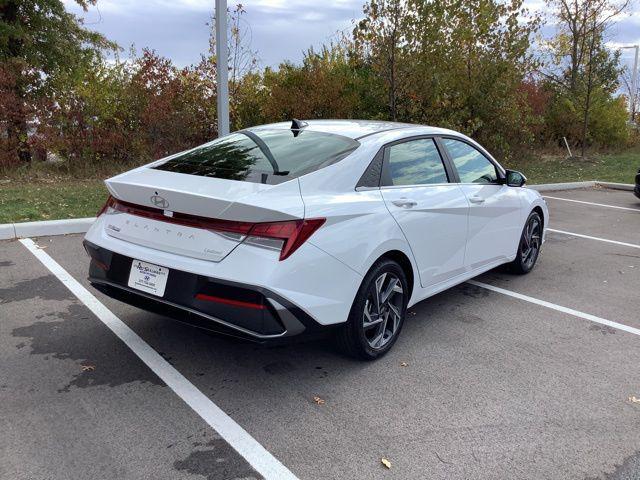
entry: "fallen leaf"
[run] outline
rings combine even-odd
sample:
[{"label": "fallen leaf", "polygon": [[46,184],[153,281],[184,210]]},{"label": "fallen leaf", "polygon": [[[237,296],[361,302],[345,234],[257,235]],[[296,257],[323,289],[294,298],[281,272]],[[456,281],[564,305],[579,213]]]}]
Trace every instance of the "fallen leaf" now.
[{"label": "fallen leaf", "polygon": [[390,469],[391,467],[391,462],[388,460],[382,457],[381,462],[387,469]]},{"label": "fallen leaf", "polygon": [[408,365],[408,363],[406,362],[401,362],[400,366],[401,365],[403,367],[407,367]]},{"label": "fallen leaf", "polygon": [[93,371],[95,370],[95,366],[91,365],[82,365],[81,367],[83,372],[86,371]]},{"label": "fallen leaf", "polygon": [[316,395],[313,399],[316,404],[321,405],[325,404],[325,400],[317,396]]}]

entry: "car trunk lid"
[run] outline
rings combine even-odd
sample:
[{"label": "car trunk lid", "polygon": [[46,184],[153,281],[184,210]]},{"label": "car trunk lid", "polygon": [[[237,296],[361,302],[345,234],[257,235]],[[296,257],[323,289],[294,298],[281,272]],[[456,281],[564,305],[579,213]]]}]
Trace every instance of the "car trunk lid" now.
[{"label": "car trunk lid", "polygon": [[125,241],[160,250],[215,262],[222,260],[246,238],[246,224],[303,219],[304,207],[297,179],[274,185],[182,174],[143,167],[109,179],[105,182],[114,199],[122,201],[126,208],[111,208],[106,211],[105,231],[109,235]]}]

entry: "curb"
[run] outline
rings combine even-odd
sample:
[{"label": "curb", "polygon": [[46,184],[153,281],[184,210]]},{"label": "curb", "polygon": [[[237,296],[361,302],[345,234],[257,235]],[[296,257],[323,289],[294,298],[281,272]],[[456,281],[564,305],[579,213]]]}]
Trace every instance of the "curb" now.
[{"label": "curb", "polygon": [[[33,237],[85,233],[97,218],[89,216],[88,218],[57,220],[0,224],[0,240],[9,240],[26,237]],[[629,191],[634,191],[634,184],[629,184],[594,181],[584,181],[582,182],[567,182],[563,183],[531,185],[526,187],[540,192],[549,191],[556,191],[598,187]]]},{"label": "curb", "polygon": [[634,191],[635,185],[631,184],[595,181],[584,181],[582,182],[571,182],[547,184],[530,185],[526,187],[532,189],[542,192],[543,191],[557,191],[587,188],[601,187],[603,188],[628,191]]},{"label": "curb", "polygon": [[595,181],[596,185],[600,187],[611,189],[623,190],[626,191],[634,191],[636,185],[632,184],[617,183],[609,182],[605,182]]},{"label": "curb", "polygon": [[581,182],[572,182],[558,183],[546,184],[530,185],[526,187],[540,192],[545,191],[554,191],[569,190],[587,188],[592,188],[596,186],[599,182],[593,181],[585,181]]},{"label": "curb", "polygon": [[26,237],[31,237],[85,233],[95,220],[95,216],[87,218],[58,220],[28,222],[4,224],[0,224],[0,240],[8,240]]},{"label": "curb", "polygon": [[15,239],[16,237],[14,224],[0,224],[0,240],[11,239]]}]

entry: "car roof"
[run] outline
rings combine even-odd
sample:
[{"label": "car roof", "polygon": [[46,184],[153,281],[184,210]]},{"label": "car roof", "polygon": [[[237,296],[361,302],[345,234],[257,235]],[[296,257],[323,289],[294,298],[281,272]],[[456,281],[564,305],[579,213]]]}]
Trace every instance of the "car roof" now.
[{"label": "car roof", "polygon": [[[354,139],[358,139],[367,136],[392,130],[413,129],[419,129],[421,134],[438,134],[457,133],[452,131],[435,127],[407,123],[372,120],[328,120],[304,120],[303,122],[307,124],[305,130],[336,134],[348,137]],[[247,130],[276,129],[290,129],[292,125],[291,121],[268,124],[250,128]]]}]

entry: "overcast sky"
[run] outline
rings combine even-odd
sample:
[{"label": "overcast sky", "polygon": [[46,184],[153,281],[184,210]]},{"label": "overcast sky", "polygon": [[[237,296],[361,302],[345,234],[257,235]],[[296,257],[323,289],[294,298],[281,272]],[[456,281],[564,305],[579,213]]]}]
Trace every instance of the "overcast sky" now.
[{"label": "overcast sky", "polygon": [[[84,17],[87,27],[101,32],[127,50],[133,44],[137,50],[148,47],[173,60],[177,65],[182,66],[197,62],[202,54],[208,50],[209,22],[216,0],[98,0],[98,5],[85,13],[71,0],[63,0],[69,10]],[[262,66],[276,66],[284,60],[300,61],[304,50],[313,45],[317,47],[335,38],[337,31],[352,29],[352,19],[361,17],[363,0],[246,0],[243,4],[247,13],[244,17],[251,29],[252,49],[257,51]],[[631,8],[631,14],[621,19],[611,30],[610,41],[616,44],[640,44],[640,0],[635,0]],[[539,9],[543,4],[540,0],[526,0],[526,4],[533,9]],[[632,50],[624,50],[625,65],[631,62]],[[546,26],[546,32],[553,32],[553,26]],[[233,1],[229,0],[229,6],[234,5]]]}]

